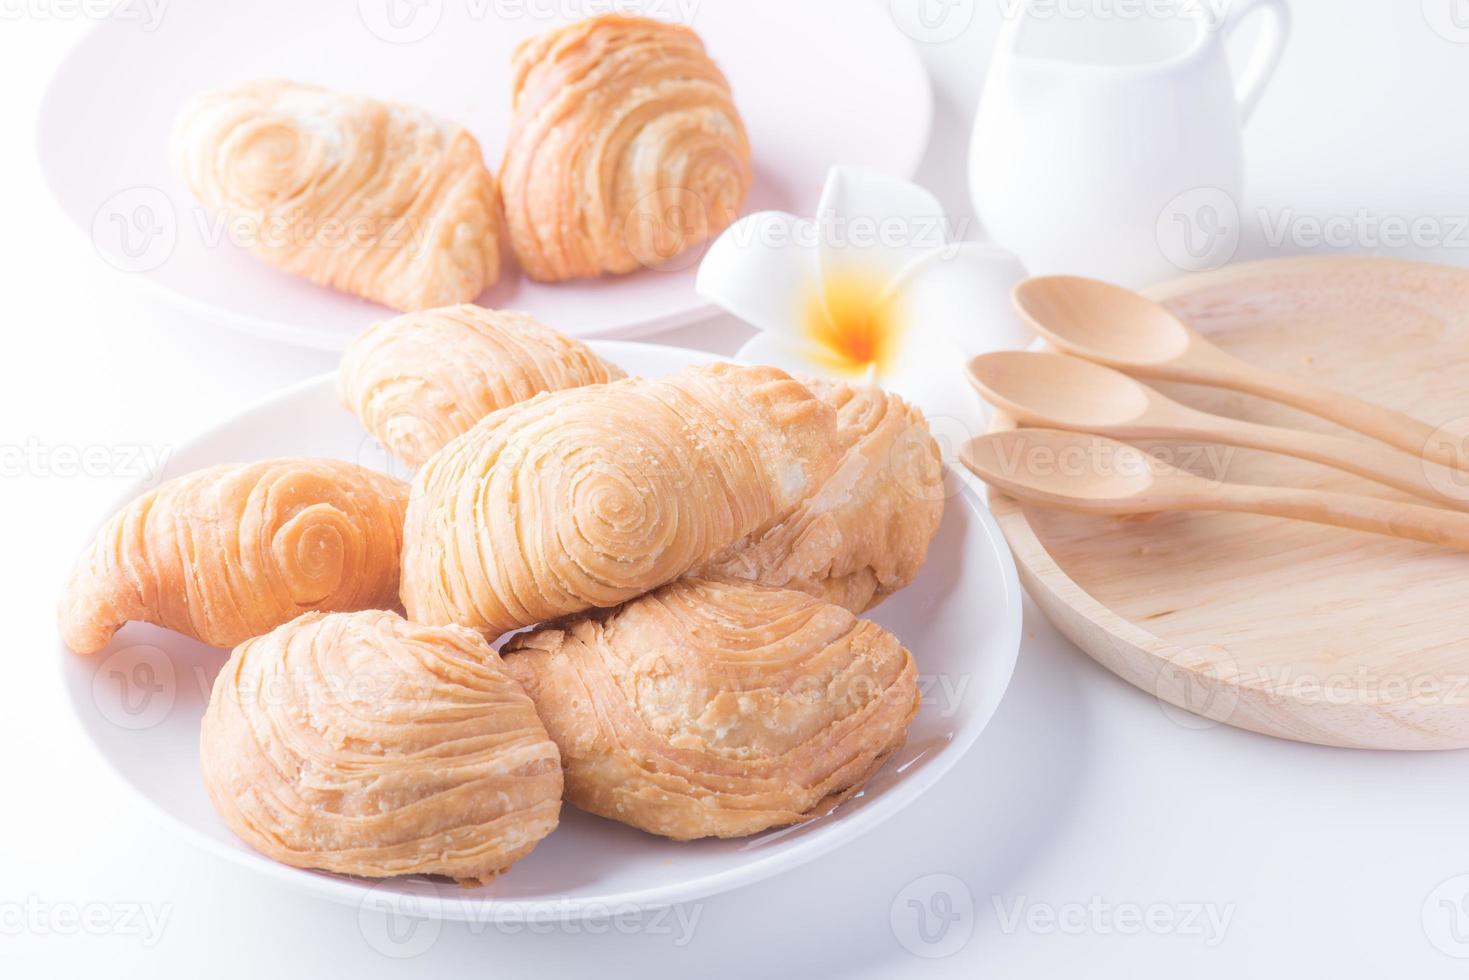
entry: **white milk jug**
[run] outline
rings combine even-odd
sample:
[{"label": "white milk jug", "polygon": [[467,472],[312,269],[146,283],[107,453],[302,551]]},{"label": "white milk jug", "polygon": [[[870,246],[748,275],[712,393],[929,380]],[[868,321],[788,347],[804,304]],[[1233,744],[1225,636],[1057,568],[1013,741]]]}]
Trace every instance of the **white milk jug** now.
[{"label": "white milk jug", "polygon": [[[970,186],[975,206],[990,239],[1016,253],[1033,275],[1071,272],[1137,286],[1227,261],[1238,241],[1243,175],[1241,128],[1260,97],[1280,57],[1289,28],[1289,9],[1283,0],[1235,0],[1226,12],[1221,0],[1011,0],[982,95],[970,147]],[[1235,80],[1225,50],[1225,38],[1252,14],[1260,14],[1253,50]]]}]

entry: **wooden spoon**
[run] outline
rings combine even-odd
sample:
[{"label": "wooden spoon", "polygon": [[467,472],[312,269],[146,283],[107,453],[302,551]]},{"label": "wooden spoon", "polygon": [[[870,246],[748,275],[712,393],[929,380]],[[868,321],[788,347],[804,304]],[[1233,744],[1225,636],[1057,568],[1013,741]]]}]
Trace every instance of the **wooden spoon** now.
[{"label": "wooden spoon", "polygon": [[1329,435],[1248,422],[1207,413],[1179,403],[1131,377],[1101,365],[1062,354],[1004,350],[974,358],[968,365],[968,378],[984,399],[1027,425],[1095,433],[1122,439],[1177,439],[1206,441],[1283,454],[1333,467],[1455,508],[1469,508],[1469,478],[1433,462],[1416,459],[1385,446]]},{"label": "wooden spoon", "polygon": [[1137,448],[1105,437],[1040,428],[1026,428],[981,436],[961,447],[960,456],[965,465],[985,482],[1009,495],[1051,507],[1093,513],[1120,515],[1179,510],[1202,510],[1254,513],[1360,530],[1460,549],[1469,549],[1469,514],[1351,494],[1213,482],[1171,467]]},{"label": "wooden spoon", "polygon": [[1111,283],[1071,276],[1034,277],[1017,285],[1012,293],[1015,307],[1032,328],[1061,350],[1139,376],[1207,385],[1246,392],[1287,404],[1389,444],[1421,458],[1430,458],[1451,468],[1465,465],[1452,450],[1453,442],[1439,430],[1407,415],[1289,376],[1247,364],[1218,348],[1161,306],[1143,296]]}]

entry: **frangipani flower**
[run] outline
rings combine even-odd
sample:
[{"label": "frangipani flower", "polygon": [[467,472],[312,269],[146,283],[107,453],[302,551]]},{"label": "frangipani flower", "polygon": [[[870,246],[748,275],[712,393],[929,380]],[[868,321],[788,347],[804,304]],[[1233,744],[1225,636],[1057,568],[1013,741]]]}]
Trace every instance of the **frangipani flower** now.
[{"label": "frangipani flower", "polygon": [[760,330],[737,354],[742,361],[773,365],[789,372],[879,384],[915,403],[931,417],[978,418],[980,408],[963,380],[963,360],[983,351],[1023,347],[1034,338],[1014,314],[1009,293],[1026,273],[1016,258],[1002,249],[980,242],[949,243],[946,214],[934,196],[914,183],[855,168],[836,167],[829,176],[814,220],[779,212],[756,212],[735,223],[709,248],[696,278],[699,293]]}]

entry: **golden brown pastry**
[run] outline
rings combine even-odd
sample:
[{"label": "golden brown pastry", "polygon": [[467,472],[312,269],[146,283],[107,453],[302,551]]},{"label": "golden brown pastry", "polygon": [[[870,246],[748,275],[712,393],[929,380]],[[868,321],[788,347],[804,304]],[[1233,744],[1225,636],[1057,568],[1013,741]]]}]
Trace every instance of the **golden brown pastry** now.
[{"label": "golden brown pastry", "polygon": [[860,614],[911,582],[921,568],[943,515],[944,493],[941,454],[920,411],[879,387],[803,379],[803,383],[837,411],[838,438],[844,453],[841,464],[816,493],[801,503],[791,515],[752,544],[735,546],[730,553],[707,566],[704,572],[797,589]]},{"label": "golden brown pastry", "polygon": [[172,135],[175,165],[196,197],[206,206],[243,225],[242,234],[255,256],[296,275],[406,312],[472,300],[498,280],[501,263],[499,193],[475,139],[467,131],[413,107],[286,81],[253,81],[195,97],[181,110]]},{"label": "golden brown pastry", "polygon": [[525,855],[557,826],[563,782],[558,754],[521,687],[505,673],[498,656],[473,630],[415,625],[390,612],[368,611],[349,614],[308,614],[238,647],[216,679],[201,732],[201,764],[209,797],[231,830],[259,852],[288,865],[373,877],[436,873],[469,882],[486,881]]},{"label": "golden brown pastry", "polygon": [[173,479],[133,500],[105,524],[64,587],[59,616],[63,641],[79,654],[99,652],[127,621],[140,620],[174,630],[214,646],[231,647],[312,610],[343,611],[396,606],[402,522],[407,499],[407,484],[353,464],[329,459],[287,458],[216,466]]},{"label": "golden brown pastry", "polygon": [[598,613],[513,638],[505,652],[505,668],[524,686],[562,755],[567,801],[590,812],[674,839],[739,836],[821,815],[860,787],[902,743],[920,702],[913,659],[890,632],[803,593],[740,582],[685,579],[608,613]]},{"label": "golden brown pastry", "polygon": [[402,597],[410,618],[426,623],[455,623],[495,634],[595,607],[611,607],[674,579],[746,536],[759,533],[783,517],[827,478],[838,460],[834,410],[778,369],[716,364],[687,370],[659,381],[632,379],[550,393],[493,414],[428,461],[415,478],[405,526]]},{"label": "golden brown pastry", "polygon": [[545,392],[621,379],[626,373],[595,355],[586,345],[555,332],[525,313],[497,311],[471,305],[459,305],[404,315],[373,326],[352,342],[343,358],[338,379],[339,398],[394,455],[415,467],[487,415]]},{"label": "golden brown pastry", "polygon": [[692,29],[638,17],[607,15],[577,22],[525,41],[515,50],[513,68],[513,119],[501,173],[507,227],[516,256],[530,278],[549,281],[627,272],[659,263],[717,234],[737,218],[752,181],[749,141],[725,79]]}]

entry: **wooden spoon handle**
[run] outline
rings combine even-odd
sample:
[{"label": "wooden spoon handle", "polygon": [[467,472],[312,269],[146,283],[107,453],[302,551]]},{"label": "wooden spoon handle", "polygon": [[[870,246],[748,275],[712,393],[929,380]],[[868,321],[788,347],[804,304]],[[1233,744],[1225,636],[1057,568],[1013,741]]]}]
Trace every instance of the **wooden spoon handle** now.
[{"label": "wooden spoon handle", "polygon": [[1207,505],[1201,500],[1201,507],[1253,513],[1300,520],[1386,535],[1469,551],[1469,514],[1351,494],[1283,488],[1240,485],[1228,485],[1211,496]]},{"label": "wooden spoon handle", "polygon": [[1328,466],[1458,509],[1469,509],[1469,475],[1376,443],[1368,443],[1338,436],[1246,422],[1220,420],[1212,423],[1203,434],[1244,447],[1282,454]]},{"label": "wooden spoon handle", "polygon": [[1441,437],[1441,431],[1419,420],[1385,407],[1301,380],[1255,367],[1228,356],[1217,359],[1195,378],[1199,382],[1241,391],[1270,399],[1307,412],[1400,449],[1419,459],[1429,459],[1451,468],[1464,467],[1466,463],[1454,450],[1451,440]]}]

